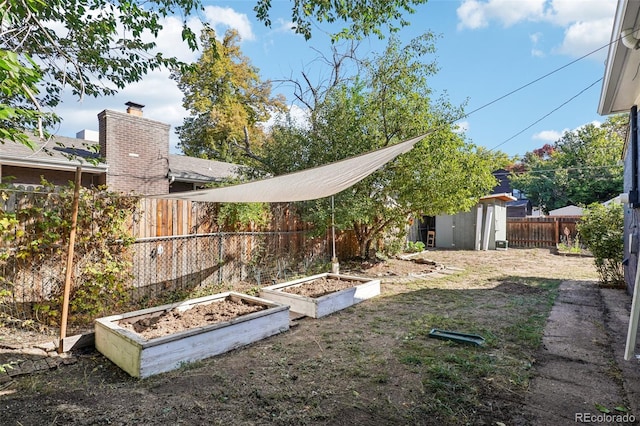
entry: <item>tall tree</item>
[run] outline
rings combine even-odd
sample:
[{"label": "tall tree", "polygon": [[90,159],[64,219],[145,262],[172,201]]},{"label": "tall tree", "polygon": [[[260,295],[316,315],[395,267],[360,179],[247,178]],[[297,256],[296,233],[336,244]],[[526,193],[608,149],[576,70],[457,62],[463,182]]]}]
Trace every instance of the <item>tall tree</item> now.
[{"label": "tall tree", "polygon": [[255,153],[257,149],[250,144],[259,144],[263,138],[260,123],[268,120],[272,112],[284,110],[284,98],[280,96],[271,97],[271,83],[260,81],[259,71],[240,50],[238,33],[234,30],[228,30],[221,41],[217,40],[215,32],[211,29],[204,29],[201,38],[202,54],[194,66],[174,76],[184,94],[183,105],[191,115],[184,120],[184,124],[176,129],[180,139],[179,146],[186,155],[249,165],[259,159]]},{"label": "tall tree", "polygon": [[141,0],[0,0],[0,112],[0,123],[2,142],[6,139],[29,144],[24,130],[36,128],[42,137],[46,125],[56,121],[56,116],[48,111],[60,103],[62,90],[67,86],[79,97],[112,94],[130,83],[138,81],[150,70],[163,66],[174,67],[181,65],[176,59],[159,53],[151,55],[156,43],[147,40],[149,35],[156,37],[162,28],[161,19],[175,13],[184,17],[182,37],[193,50],[196,46],[196,38],[186,23],[186,17],[200,8],[199,0],[155,0],[151,2]]},{"label": "tall tree", "polygon": [[623,168],[620,164],[628,120],[628,115],[610,116],[602,125],[588,124],[581,128],[564,134],[561,138],[552,145],[548,144],[539,149],[526,153],[517,167],[518,172],[511,177],[511,185],[524,193],[535,205],[539,205],[546,212],[569,205],[587,205],[597,202],[604,202],[618,195],[623,190]]},{"label": "tall tree", "polygon": [[[62,90],[68,86],[78,97],[109,95],[131,83],[139,81],[148,71],[161,67],[175,68],[184,66],[173,57],[154,52],[155,42],[149,36],[156,37],[162,28],[162,17],[179,16],[183,22],[182,36],[192,50],[196,47],[196,37],[187,23],[188,17],[195,16],[203,9],[200,0],[0,0],[0,142],[7,140],[29,144],[25,130],[35,130],[42,136],[46,126],[59,119],[50,111],[60,103]],[[357,38],[371,34],[382,36],[382,26],[394,31],[408,23],[403,17],[403,13],[414,13],[413,5],[425,4],[426,0],[374,0],[366,2],[351,0],[332,2],[321,0],[292,0],[291,16],[296,31],[309,39],[313,22],[346,22],[348,26],[335,32],[332,39]],[[271,0],[256,0],[255,13],[259,20],[270,26]]]},{"label": "tall tree", "polygon": [[[354,186],[335,196],[336,225],[342,229],[353,229],[358,240],[362,257],[368,256],[377,241],[392,230],[402,230],[410,217],[455,212],[468,209],[477,202],[478,197],[487,194],[496,183],[491,173],[498,155],[478,150],[453,129],[450,123],[462,114],[460,109],[452,107],[443,99],[434,100],[427,81],[437,70],[436,63],[428,61],[428,55],[434,52],[433,35],[427,34],[402,47],[396,38],[392,37],[385,51],[372,59],[362,61],[362,77],[346,80],[331,87],[311,115],[311,123],[307,128],[275,127],[265,153],[273,173],[283,173],[327,163],[394,144],[414,136],[429,133],[416,147]],[[329,207],[326,199],[306,203],[303,210],[321,231],[328,223]]]},{"label": "tall tree", "polygon": [[[382,27],[386,26],[393,33],[401,27],[410,24],[403,16],[405,12],[411,14],[415,12],[414,5],[424,4],[428,0],[370,0],[366,1],[358,0],[342,0],[338,1],[316,0],[292,0],[292,21],[296,32],[303,35],[307,39],[311,38],[311,28],[314,23],[326,23],[344,22],[350,25],[341,29],[332,36],[334,40],[344,38],[358,38],[373,34],[383,37]],[[258,19],[267,25],[271,24],[270,13],[272,0],[258,0],[255,9]]]}]

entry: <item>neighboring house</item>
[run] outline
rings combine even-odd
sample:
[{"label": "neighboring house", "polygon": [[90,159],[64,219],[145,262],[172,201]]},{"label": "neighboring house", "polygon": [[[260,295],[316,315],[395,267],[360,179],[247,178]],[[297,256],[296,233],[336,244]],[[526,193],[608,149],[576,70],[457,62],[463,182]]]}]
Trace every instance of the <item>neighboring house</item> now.
[{"label": "neighboring house", "polygon": [[507,169],[499,169],[492,172],[493,175],[498,181],[497,185],[493,189],[491,193],[496,194],[507,193],[512,194],[513,192],[509,179],[510,173]]},{"label": "neighboring house", "polygon": [[507,218],[521,218],[530,216],[533,214],[533,210],[531,201],[527,199],[515,199],[517,200],[507,202]]},{"label": "neighboring house", "polygon": [[[434,217],[425,217],[420,221],[415,221],[408,231],[408,241],[423,241],[426,245],[428,241],[427,235],[428,231],[435,231],[435,247],[476,250],[492,250],[501,245],[506,247],[507,209],[507,203],[516,200],[513,196],[506,193],[493,194],[480,198],[478,204],[468,212],[461,212],[454,215],[442,215]],[[501,240],[505,243],[495,243]]]},{"label": "neighboring house", "polygon": [[512,201],[507,202],[507,217],[524,217],[532,215],[532,205],[531,201],[523,197],[523,194],[519,191],[513,189],[511,185],[509,177],[511,173],[505,169],[499,169],[493,172],[494,177],[498,180],[498,184],[493,189],[491,194],[508,194],[512,195],[516,198]]},{"label": "neighboring house", "polygon": [[548,212],[548,216],[583,216],[583,208],[574,205],[570,205],[564,207],[552,210]]},{"label": "neighboring house", "polygon": [[237,165],[223,162],[207,160],[169,153],[169,137],[170,125],[143,117],[143,105],[127,102],[127,112],[104,110],[98,114],[99,132],[80,131],[75,139],[56,135],[44,142],[34,136],[33,140],[39,148],[34,151],[21,144],[8,141],[0,145],[0,178],[2,182],[28,186],[41,184],[41,177],[54,184],[63,185],[74,180],[76,166],[82,166],[82,186],[106,185],[110,191],[146,195],[155,195],[201,188],[209,183],[236,176]]},{"label": "neighboring house", "polygon": [[629,291],[633,290],[638,264],[639,242],[637,224],[640,220],[640,198],[639,194],[640,178],[639,168],[640,158],[640,150],[638,132],[638,105],[640,101],[640,81],[637,76],[640,65],[640,1],[619,0],[613,26],[600,99],[597,112],[602,115],[608,115],[616,113],[630,113],[630,129],[623,153],[624,167],[624,191],[627,202],[624,211],[624,249],[625,279]]}]

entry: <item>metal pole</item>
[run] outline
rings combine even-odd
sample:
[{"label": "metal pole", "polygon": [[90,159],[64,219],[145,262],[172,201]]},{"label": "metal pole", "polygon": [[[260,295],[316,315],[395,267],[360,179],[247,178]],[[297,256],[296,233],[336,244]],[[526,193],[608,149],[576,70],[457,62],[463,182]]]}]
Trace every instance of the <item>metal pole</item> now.
[{"label": "metal pole", "polygon": [[336,254],[336,249],[335,226],[335,214],[334,197],[332,194],[331,199],[331,209],[332,231],[332,262],[331,271],[335,274],[339,274],[339,263]]},{"label": "metal pole", "polygon": [[331,208],[332,228],[332,259],[336,259],[336,253],[335,234],[335,221],[334,200],[334,196],[331,196]]},{"label": "metal pole", "polygon": [[71,282],[72,276],[74,249],[75,239],[77,227],[77,220],[79,205],[79,193],[81,181],[81,167],[77,166],[75,174],[74,193],[72,208],[72,218],[69,238],[64,289],[60,331],[60,338],[58,348],[58,353],[64,353],[63,340],[66,336]]}]

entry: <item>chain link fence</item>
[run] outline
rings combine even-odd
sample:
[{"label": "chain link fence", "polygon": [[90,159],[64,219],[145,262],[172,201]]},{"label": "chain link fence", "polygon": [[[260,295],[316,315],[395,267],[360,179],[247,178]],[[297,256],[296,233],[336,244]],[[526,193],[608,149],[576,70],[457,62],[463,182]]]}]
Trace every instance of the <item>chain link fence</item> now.
[{"label": "chain link fence", "polygon": [[254,287],[259,287],[287,280],[293,277],[307,274],[313,269],[330,262],[329,243],[324,239],[309,238],[305,231],[277,232],[212,233],[208,234],[147,238],[137,239],[133,246],[134,252],[132,294],[134,300],[142,300],[173,292],[180,294],[206,288],[241,291]]},{"label": "chain link fence", "polygon": [[[313,237],[305,230],[286,230],[274,232],[206,232],[207,209],[193,204],[149,202],[142,198],[133,211],[126,234],[137,236],[132,242],[105,235],[100,227],[107,212],[101,200],[108,195],[87,190],[80,214],[84,222],[78,228],[72,274],[72,295],[82,293],[84,306],[72,306],[70,322],[75,316],[86,324],[97,317],[133,310],[204,294],[229,290],[251,292],[263,286],[326,269],[331,258],[330,237]],[[5,324],[25,322],[54,325],[58,322],[66,271],[70,215],[70,199],[56,190],[33,188],[0,188],[0,323]],[[186,235],[145,236],[152,232],[177,232],[184,231]],[[99,306],[99,311],[89,309],[93,300]],[[117,197],[108,201],[115,204]],[[116,209],[107,214],[118,214]]]}]

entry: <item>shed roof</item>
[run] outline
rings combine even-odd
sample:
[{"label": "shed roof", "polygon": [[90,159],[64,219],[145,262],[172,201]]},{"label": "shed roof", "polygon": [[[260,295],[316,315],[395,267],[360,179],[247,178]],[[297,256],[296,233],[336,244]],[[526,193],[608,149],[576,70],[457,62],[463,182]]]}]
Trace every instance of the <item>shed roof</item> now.
[{"label": "shed roof", "polygon": [[481,201],[498,200],[507,202],[516,200],[517,198],[507,193],[501,193],[497,194],[493,194],[481,197],[480,200]]}]

